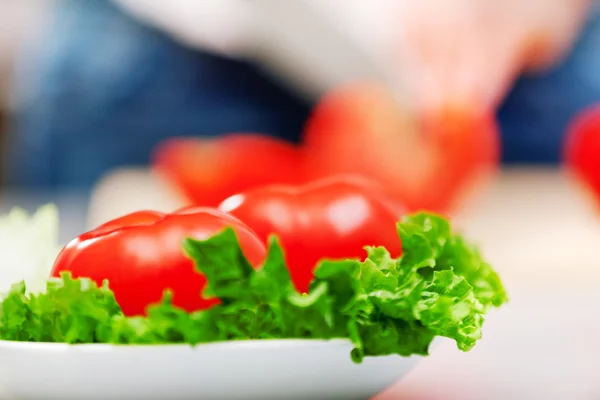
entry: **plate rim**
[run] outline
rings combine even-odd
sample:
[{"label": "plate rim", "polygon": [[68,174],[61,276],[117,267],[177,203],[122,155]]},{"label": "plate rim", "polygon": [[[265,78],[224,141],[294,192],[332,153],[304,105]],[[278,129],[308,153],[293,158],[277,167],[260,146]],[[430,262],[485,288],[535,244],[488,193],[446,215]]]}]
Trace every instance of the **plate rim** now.
[{"label": "plate rim", "polygon": [[162,350],[167,349],[189,349],[194,350],[213,349],[236,350],[262,350],[279,349],[302,348],[343,347],[352,347],[352,342],[348,339],[339,338],[325,339],[291,339],[271,339],[227,340],[213,342],[199,343],[194,345],[185,343],[136,344],[87,343],[76,344],[72,344],[61,342],[32,342],[22,341],[0,340],[0,349],[31,351],[35,350],[42,351],[82,351],[86,352],[136,350],[158,349]]}]

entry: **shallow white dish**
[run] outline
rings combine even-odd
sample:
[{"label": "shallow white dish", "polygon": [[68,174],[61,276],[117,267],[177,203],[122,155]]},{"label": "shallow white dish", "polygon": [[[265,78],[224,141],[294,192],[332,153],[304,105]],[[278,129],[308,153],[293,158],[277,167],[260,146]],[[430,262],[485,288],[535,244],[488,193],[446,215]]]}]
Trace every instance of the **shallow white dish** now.
[{"label": "shallow white dish", "polygon": [[177,400],[192,399],[229,400],[259,399],[263,400],[306,399],[369,399],[401,378],[420,358],[393,356],[367,358],[359,366],[350,360],[351,343],[344,340],[266,340],[215,343],[195,346],[177,345],[134,346],[45,344],[0,341],[0,399],[21,400],[127,400],[131,399],[158,400]]}]

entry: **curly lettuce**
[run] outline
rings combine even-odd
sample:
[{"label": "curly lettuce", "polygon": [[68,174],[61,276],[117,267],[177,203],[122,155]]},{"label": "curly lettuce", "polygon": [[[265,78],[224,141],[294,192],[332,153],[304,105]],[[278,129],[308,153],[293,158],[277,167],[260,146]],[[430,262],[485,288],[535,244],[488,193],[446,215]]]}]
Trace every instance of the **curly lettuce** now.
[{"label": "curly lettuce", "polygon": [[384,247],[368,247],[366,260],[324,260],[317,266],[309,294],[300,294],[294,289],[285,261],[283,249],[275,236],[270,239],[267,258],[261,268],[254,270],[243,254],[233,230],[228,229],[206,240],[186,239],[183,248],[209,282],[203,295],[219,298],[220,304],[208,310],[188,313],[172,305],[170,293],[166,292],[162,302],[149,307],[146,317],[124,317],[107,282],[99,287],[87,279],[72,279],[67,273],[57,280],[48,281],[45,292],[27,293],[24,281],[14,285],[0,305],[0,339],[7,340],[45,342],[136,344],[187,343],[192,344],[230,340],[298,338],[313,339],[348,338],[353,344],[352,359],[358,363],[366,356],[428,354],[430,344],[437,335],[453,339],[460,350],[469,351],[482,336],[482,327],[487,310],[507,302],[507,294],[498,276],[473,245],[452,231],[449,221],[436,215],[421,213],[407,217],[396,226],[403,245],[403,256],[394,259]]}]

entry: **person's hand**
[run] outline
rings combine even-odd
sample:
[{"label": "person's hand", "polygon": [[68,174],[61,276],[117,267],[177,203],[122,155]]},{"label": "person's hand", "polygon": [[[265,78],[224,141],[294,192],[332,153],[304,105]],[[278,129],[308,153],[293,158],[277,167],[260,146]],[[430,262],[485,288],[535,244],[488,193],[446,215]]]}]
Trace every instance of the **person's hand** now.
[{"label": "person's hand", "polygon": [[418,107],[427,110],[434,110],[449,103],[476,104],[483,107],[495,107],[507,92],[516,76],[527,69],[551,66],[568,50],[585,18],[590,0],[422,0],[418,1],[402,0],[397,3],[398,26],[397,59],[401,75]]}]

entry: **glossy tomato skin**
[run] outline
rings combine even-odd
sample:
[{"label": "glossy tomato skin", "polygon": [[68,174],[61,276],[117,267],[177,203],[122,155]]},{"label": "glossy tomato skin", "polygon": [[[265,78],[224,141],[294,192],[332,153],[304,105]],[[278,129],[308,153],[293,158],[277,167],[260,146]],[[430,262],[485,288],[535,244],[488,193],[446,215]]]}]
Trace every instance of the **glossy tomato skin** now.
[{"label": "glossy tomato skin", "polygon": [[155,150],[152,163],[153,169],[176,189],[190,204],[215,207],[227,197],[266,184],[297,184],[304,181],[304,153],[301,148],[291,143],[264,135],[256,134],[230,134],[213,138],[177,138],[168,140],[160,144]]},{"label": "glossy tomato skin", "polygon": [[600,203],[600,103],[584,110],[574,118],[568,129],[564,149],[564,158],[566,165],[579,181],[583,183],[592,193]]},{"label": "glossy tomato skin", "polygon": [[366,255],[364,246],[385,246],[393,257],[398,257],[402,251],[401,241],[396,230],[396,223],[400,218],[398,211],[393,208],[378,186],[353,177],[331,177],[301,186],[288,186],[276,185],[264,187],[231,197],[220,204],[220,209],[237,217],[251,227],[262,240],[266,241],[271,234],[275,233],[279,238],[283,246],[292,279],[299,292],[307,292],[313,277],[314,268],[319,260],[324,258],[333,259],[343,259],[352,258],[363,259]]},{"label": "glossy tomato skin", "polygon": [[182,243],[185,238],[206,239],[231,226],[235,230],[243,252],[253,266],[258,266],[264,259],[266,250],[263,243],[247,226],[237,219],[214,209],[197,207],[183,209],[171,214],[148,211],[136,212],[108,222],[95,229],[80,236],[72,241],[61,251],[54,264],[51,276],[58,277],[62,271],[69,271],[75,277],[89,278],[100,285],[106,279],[125,315],[130,316],[145,314],[147,306],[160,301],[166,288],[173,292],[173,303],[189,312],[208,308],[218,303],[216,299],[203,299],[201,293],[206,284],[205,277],[196,272],[192,261],[186,257],[182,249]]},{"label": "glossy tomato skin", "polygon": [[392,92],[385,87],[367,82],[340,87],[325,95],[313,111],[304,134],[307,156],[307,175],[313,179],[330,174],[358,174],[377,181],[385,187],[389,195],[403,204],[410,211],[427,210],[445,214],[450,213],[460,206],[466,194],[478,188],[481,181],[495,171],[499,163],[500,147],[497,125],[492,113],[473,106],[456,104],[425,115],[415,115],[410,111],[399,106]]}]

